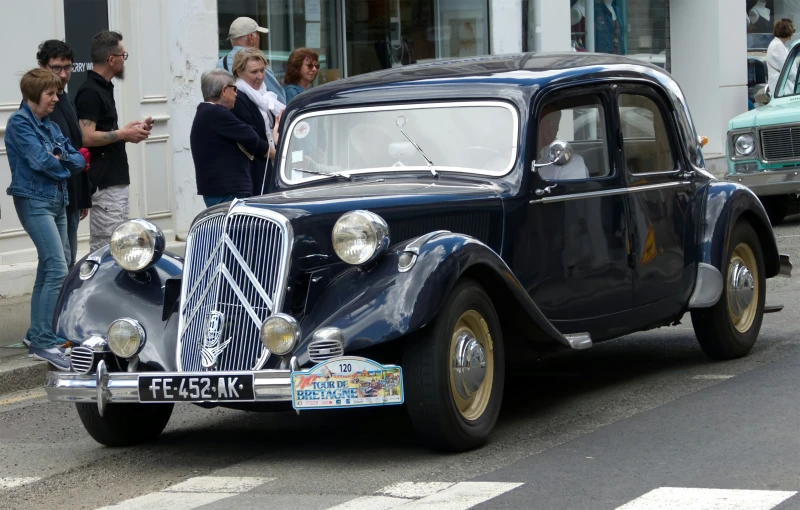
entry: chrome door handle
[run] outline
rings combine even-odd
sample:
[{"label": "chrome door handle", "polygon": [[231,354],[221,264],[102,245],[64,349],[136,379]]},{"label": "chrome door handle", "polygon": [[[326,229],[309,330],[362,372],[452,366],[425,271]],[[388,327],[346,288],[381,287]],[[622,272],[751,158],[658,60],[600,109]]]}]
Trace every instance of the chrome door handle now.
[{"label": "chrome door handle", "polygon": [[691,178],[695,176],[695,172],[690,170],[691,171],[688,171],[682,172],[678,174],[678,178],[682,180],[686,180]]},{"label": "chrome door handle", "polygon": [[557,183],[550,186],[548,186],[542,189],[536,189],[534,193],[538,196],[542,196],[546,194],[550,194],[552,190],[552,189],[557,187]]}]

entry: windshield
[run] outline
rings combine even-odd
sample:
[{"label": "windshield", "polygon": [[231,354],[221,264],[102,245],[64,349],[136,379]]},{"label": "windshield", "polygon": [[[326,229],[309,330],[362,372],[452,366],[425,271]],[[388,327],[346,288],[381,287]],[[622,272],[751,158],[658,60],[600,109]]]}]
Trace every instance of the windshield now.
[{"label": "windshield", "polygon": [[508,104],[500,102],[463,102],[455,103],[374,107],[351,110],[334,110],[302,116],[290,126],[288,145],[283,153],[281,177],[284,182],[293,183],[328,178],[333,175],[347,177],[357,173],[418,170],[436,172],[456,171],[501,176],[510,171],[516,159],[518,123],[516,110]]},{"label": "windshield", "polygon": [[776,90],[773,94],[774,97],[785,97],[800,94],[800,89],[797,82],[798,67],[800,66],[800,46],[797,46],[798,41],[791,42],[792,48],[785,62],[777,83]]}]

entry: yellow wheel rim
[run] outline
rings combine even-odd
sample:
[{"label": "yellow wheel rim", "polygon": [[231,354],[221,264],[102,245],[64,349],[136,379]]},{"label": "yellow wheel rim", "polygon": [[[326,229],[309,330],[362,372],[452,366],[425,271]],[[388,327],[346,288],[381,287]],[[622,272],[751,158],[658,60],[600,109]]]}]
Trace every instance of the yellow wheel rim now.
[{"label": "yellow wheel rim", "polygon": [[758,268],[755,256],[750,246],[744,243],[739,243],[732,253],[728,267],[727,283],[726,287],[729,317],[736,330],[742,333],[747,332],[751,327],[755,319],[759,303],[759,281]]},{"label": "yellow wheel rim", "polygon": [[451,392],[457,408],[464,419],[474,421],[480,418],[486,410],[491,397],[494,374],[494,358],[492,341],[488,326],[480,313],[474,310],[468,310],[461,315],[453,330],[450,343],[448,366]]}]

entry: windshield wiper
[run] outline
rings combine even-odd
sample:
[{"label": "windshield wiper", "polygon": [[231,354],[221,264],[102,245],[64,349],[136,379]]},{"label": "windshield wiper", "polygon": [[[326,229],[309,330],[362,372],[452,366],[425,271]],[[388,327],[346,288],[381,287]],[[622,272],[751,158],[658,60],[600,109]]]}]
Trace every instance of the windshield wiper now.
[{"label": "windshield wiper", "polygon": [[401,132],[423,157],[426,161],[429,169],[434,177],[438,177],[438,174],[435,169],[433,163],[427,156],[419,145],[404,131],[403,127],[406,122],[405,116],[401,116],[396,119],[396,124]]},{"label": "windshield wiper", "polygon": [[293,171],[297,171],[310,174],[335,177],[345,178],[349,180],[353,180],[351,174],[343,172],[338,173],[336,172],[321,172],[313,170],[304,169],[298,168],[292,168]]}]

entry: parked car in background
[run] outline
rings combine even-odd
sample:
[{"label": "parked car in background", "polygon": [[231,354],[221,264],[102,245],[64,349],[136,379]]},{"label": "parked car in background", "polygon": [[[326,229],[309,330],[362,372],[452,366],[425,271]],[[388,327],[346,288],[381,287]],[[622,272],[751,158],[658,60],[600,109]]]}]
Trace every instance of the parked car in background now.
[{"label": "parked car in background", "polygon": [[185,259],[164,251],[164,234],[149,221],[134,219],[115,229],[110,246],[88,255],[70,273],[61,292],[55,319],[58,336],[83,344],[73,349],[71,372],[48,373],[47,389],[50,399],[73,402],[86,429],[98,442],[118,447],[156,438],[166,426],[175,404],[257,410],[290,408],[327,418],[325,409],[404,404],[420,439],[440,450],[461,451],[486,443],[498,419],[507,374],[514,366],[530,370],[539,358],[558,351],[589,349],[596,343],[638,331],[674,324],[689,312],[700,346],[713,360],[746,356],[759,334],[766,307],[766,279],[791,271],[788,257],[779,255],[766,213],[753,192],[737,183],[717,180],[704,169],[701,146],[679,85],[658,66],[614,55],[565,53],[483,57],[406,66],[329,83],[298,96],[283,113],[276,166],[267,194],[209,208],[197,217],[188,231]]},{"label": "parked car in background", "polygon": [[794,44],[781,72],[776,89],[767,105],[742,114],[730,120],[728,126],[727,154],[728,172],[724,179],[748,186],[761,200],[773,225],[781,223],[791,207],[798,204],[798,195],[800,191],[800,90],[796,79],[798,66],[800,62],[800,45]]}]

